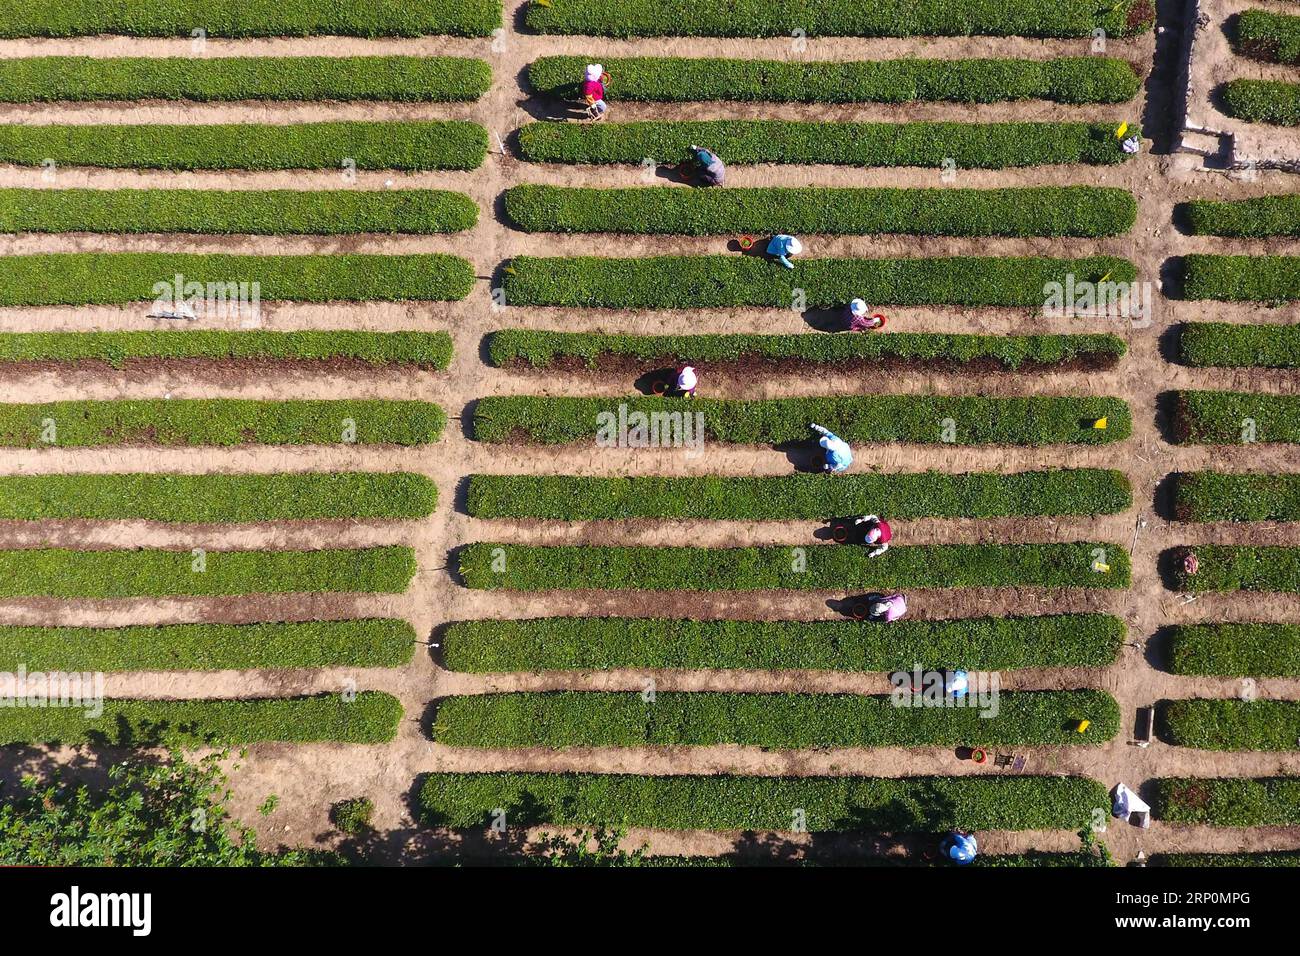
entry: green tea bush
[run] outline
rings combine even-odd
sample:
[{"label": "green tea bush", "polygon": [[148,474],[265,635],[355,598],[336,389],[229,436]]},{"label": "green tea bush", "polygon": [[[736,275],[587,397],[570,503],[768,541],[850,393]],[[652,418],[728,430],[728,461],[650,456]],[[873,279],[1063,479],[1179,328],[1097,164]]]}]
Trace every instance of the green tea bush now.
[{"label": "green tea bush", "polygon": [[1180,390],[1173,393],[1173,411],[1171,423],[1175,442],[1185,444],[1300,443],[1300,400],[1299,396],[1217,391]]},{"label": "green tea bush", "polygon": [[[641,164],[646,158],[671,163],[684,159],[691,144],[707,145],[728,164],[742,165],[767,163],[899,167],[941,167],[949,158],[961,169],[993,169],[1081,163],[1096,165],[1121,163],[1131,157],[1122,150],[1115,123],[1045,122],[975,123],[931,122],[879,123],[763,120],[718,120],[710,121],[653,121],[589,124],[538,122],[524,124],[518,133],[522,158],[539,163],[600,164]],[[1127,135],[1141,134],[1134,126]]]},{"label": "green tea bush", "polygon": [[452,339],[448,332],[372,332],[348,330],[257,331],[163,330],[153,331],[69,332],[0,332],[0,363],[103,362],[120,369],[133,362],[165,361],[260,362],[359,362],[376,366],[415,365],[442,370],[449,366],[452,354]]},{"label": "green tea bush", "polygon": [[[527,546],[481,542],[468,545],[458,555],[459,572],[469,588],[526,591],[606,589],[708,591],[799,590],[882,590],[899,588],[1048,587],[1128,588],[1130,576],[1128,555],[1121,546],[1087,542],[1060,544],[896,546],[874,559],[863,548],[827,545],[801,549],[801,556],[782,546],[719,549],[680,547]],[[1109,572],[1094,571],[1094,553],[1100,552]]]},{"label": "green tea bush", "polygon": [[1279,236],[1292,237],[1300,236],[1300,195],[1277,195],[1238,200],[1193,200],[1183,205],[1191,234],[1232,237],[1263,238]]},{"label": "green tea bush", "polygon": [[61,474],[0,476],[0,520],[141,520],[189,523],[395,519],[414,519],[432,515],[437,503],[437,487],[430,479],[415,473],[294,473],[268,474]]},{"label": "green tea bush", "polygon": [[[948,474],[940,472],[843,475],[828,481],[825,475],[799,474],[777,477],[736,477],[710,476],[663,478],[654,476],[618,478],[528,475],[471,475],[468,488],[467,512],[477,518],[532,518],[571,521],[656,519],[765,520],[817,520],[876,512],[895,518],[936,517],[987,517],[1113,514],[1131,506],[1130,484],[1122,472],[1080,469],[1032,472]],[[0,496],[6,479],[0,477]]]},{"label": "green tea bush", "polygon": [[471,170],[481,166],[488,147],[487,129],[476,123],[458,120],[381,122],[349,121],[292,124],[84,125],[0,125],[0,162],[37,167],[52,159],[60,167],[144,168],[174,170],[341,170],[350,162],[359,170]]},{"label": "green tea bush", "polygon": [[0,38],[91,36],[109,34],[143,37],[189,37],[196,26],[201,26],[209,37],[227,38],[298,36],[413,37],[444,34],[469,37],[485,37],[502,24],[501,0],[460,0],[446,4],[413,4],[392,0],[370,0],[362,4],[327,5],[304,0],[120,0],[111,4],[98,0],[70,0],[54,5],[13,5],[0,12]]},{"label": "green tea bush", "polygon": [[1195,699],[1165,702],[1162,715],[1165,731],[1171,743],[1180,746],[1217,751],[1300,751],[1300,702],[1283,700],[1227,700]]},{"label": "green tea bush", "polygon": [[0,551],[0,597],[111,598],[169,596],[216,596],[253,594],[322,593],[404,593],[417,568],[412,547],[382,546],[357,549],[325,549],[310,551],[206,551],[201,558],[187,550],[103,550],[31,549]]},{"label": "green tea bush", "polygon": [[652,36],[759,37],[790,36],[795,29],[812,36],[904,37],[909,36],[973,36],[1088,37],[1098,28],[1115,37],[1126,36],[1149,29],[1154,14],[1153,5],[1136,0],[1122,0],[1109,7],[1075,0],[990,0],[986,2],[954,4],[951,0],[879,0],[870,4],[846,4],[832,0],[796,0],[778,5],[756,0],[725,0],[705,5],[675,0],[552,0],[546,4],[532,3],[526,8],[525,23],[530,30],[545,34],[572,34],[623,38]]},{"label": "green tea bush", "polygon": [[[1115,58],[1092,56],[1041,60],[1019,59],[917,59],[795,62],[779,60],[657,57],[605,57],[600,60],[612,77],[605,87],[612,101],[691,102],[723,100],[757,102],[841,103],[937,101],[983,103],[1036,99],[1072,104],[1125,102],[1136,96],[1141,82],[1131,64]],[[545,56],[528,64],[528,81],[535,92],[563,98],[576,98],[587,56]]]},{"label": "green tea bush", "polygon": [[1241,677],[1300,677],[1300,626],[1287,624],[1252,623],[1207,623],[1194,625],[1176,625],[1170,631],[1170,671],[1178,675]]},{"label": "green tea bush", "polygon": [[[650,417],[674,412],[703,414],[704,434],[695,438],[723,443],[761,445],[814,442],[809,422],[820,423],[850,443],[908,442],[967,445],[992,444],[1035,446],[1054,444],[1105,444],[1126,439],[1132,430],[1128,405],[1120,399],[1088,396],[1001,398],[962,396],[874,395],[870,396],[755,400],[632,398],[581,398],[525,396],[487,396],[476,403],[473,422],[474,438],[482,442],[560,444],[594,441],[602,427],[616,428],[624,405],[630,435],[641,415],[670,435],[672,420]],[[1108,418],[1107,429],[1093,428],[1096,419]],[[951,431],[944,428],[945,419],[953,423]]]},{"label": "green tea bush", "polygon": [[364,233],[397,234],[427,234],[459,232],[473,227],[478,217],[478,206],[464,194],[443,190],[348,191],[120,189],[0,189],[0,232],[178,233],[280,235],[316,234],[337,235]]},{"label": "green tea bush", "polygon": [[1251,122],[1282,126],[1300,126],[1300,83],[1277,81],[1234,79],[1225,84],[1222,94],[1226,110],[1229,115]]},{"label": "green tea bush", "polygon": [[0,708],[0,745],[48,744],[144,747],[164,744],[191,747],[278,742],[328,742],[375,744],[392,741],[403,712],[399,700],[387,693],[363,691],[349,698],[335,694],[301,697],[219,700],[104,700],[102,716],[90,717],[82,707],[24,708]]},{"label": "green tea bush", "polygon": [[1284,474],[1236,474],[1202,471],[1189,473],[1177,473],[1172,476],[1175,515],[1177,520],[1201,522],[1214,521],[1300,521],[1300,475]]},{"label": "green tea bush", "polygon": [[1065,285],[1072,274],[1075,282],[1129,282],[1136,278],[1136,268],[1126,259],[1102,256],[1074,259],[1035,257],[966,257],[867,259],[795,258],[793,269],[785,269],[759,256],[698,255],[627,258],[518,256],[508,262],[502,284],[505,301],[510,306],[554,306],[574,308],[675,309],[744,306],[789,308],[792,302],[803,301],[805,308],[841,308],[855,296],[877,305],[939,305],[1044,307],[1049,283]]},{"label": "green tea bush", "polygon": [[[1119,706],[1109,694],[1095,690],[1000,692],[995,720],[976,704],[973,690],[968,707],[922,706],[918,694],[914,706],[900,706],[891,697],[844,694],[660,692],[648,703],[639,693],[582,691],[496,693],[446,697],[439,702],[431,737],[446,746],[510,749],[532,748],[742,745],[781,750],[832,747],[993,746],[1099,744],[1114,737],[1119,725]],[[1085,735],[1075,729],[1084,717],[1093,721]]]},{"label": "green tea bush", "polygon": [[1300,328],[1290,325],[1245,325],[1211,322],[1184,323],[1180,328],[1178,343],[1180,361],[1194,367],[1227,367],[1300,368]]},{"label": "green tea bush", "polygon": [[1157,817],[1166,823],[1234,827],[1271,826],[1300,826],[1300,777],[1285,778],[1242,779],[1166,778],[1157,780],[1157,799],[1153,808]]},{"label": "green tea bush", "polygon": [[716,334],[652,335],[563,332],[513,328],[493,332],[488,341],[489,359],[497,368],[546,369],[568,359],[579,360],[588,370],[625,360],[637,362],[675,364],[679,362],[713,366],[742,362],[802,365],[896,362],[908,364],[992,364],[1010,371],[1053,367],[1078,362],[1094,367],[1111,367],[1127,352],[1124,340],[1112,334],[1000,335],[894,332],[887,335],[759,334]]},{"label": "green tea bush", "polygon": [[[492,75],[487,61],[462,57],[370,56],[332,57],[313,56],[221,57],[125,57],[41,56],[0,60],[0,102],[14,103],[161,100],[211,102],[258,100],[279,101],[362,101],[451,102],[478,100],[490,87]],[[1115,83],[1101,70],[1083,70],[1076,81],[1089,86],[1093,71],[1099,84]],[[1070,79],[1065,78],[1064,90],[1072,89]]]},{"label": "green tea bush", "polygon": [[[1300,592],[1300,547],[1261,547],[1203,545],[1190,549],[1174,549],[1170,556],[1173,569],[1175,590],[1199,592],[1232,591],[1239,590],[1261,592]],[[1198,568],[1195,574],[1188,573],[1181,558],[1190,550],[1196,554]]]},{"label": "green tea bush", "polygon": [[1188,300],[1207,300],[1279,302],[1300,299],[1300,257],[1284,256],[1191,254],[1184,257],[1185,270],[1184,295]]},{"label": "green tea bush", "polygon": [[447,421],[444,411],[435,404],[416,401],[374,400],[305,400],[271,401],[232,399],[147,399],[110,401],[70,401],[35,404],[0,404],[0,447],[84,447],[126,445],[175,446],[293,445],[348,444],[413,446],[433,443],[440,437]]},{"label": "green tea bush", "polygon": [[787,831],[792,827],[791,807],[804,809],[807,829],[813,832],[848,831],[933,832],[955,828],[1005,830],[1075,829],[1087,826],[1096,807],[1109,807],[1109,798],[1102,784],[1088,778],[1035,776],[1003,777],[982,776],[877,778],[845,777],[646,776],[563,773],[431,773],[420,783],[418,801],[425,824],[461,828],[486,827],[500,808],[515,825],[587,826],[602,825],[672,829]]},{"label": "green tea bush", "polygon": [[1035,236],[1096,237],[1117,235],[1129,232],[1136,218],[1136,200],[1126,189],[1082,186],[993,189],[951,189],[779,187],[738,188],[698,191],[663,187],[603,189],[524,184],[510,188],[505,194],[505,212],[518,226],[529,232],[717,235],[742,232],[853,235],[892,233],[944,236]]},{"label": "green tea bush", "polygon": [[520,671],[634,669],[720,669],[870,671],[955,668],[1002,670],[1035,667],[1105,667],[1115,661],[1126,631],[1121,619],[1107,615],[1082,614],[945,620],[901,620],[889,624],[851,621],[744,621],[638,618],[555,618],[462,621],[449,624],[443,632],[444,665],[451,670],[474,673]]},{"label": "green tea bush", "polygon": [[189,624],[113,627],[0,626],[0,661],[6,671],[16,672],[20,666],[33,670],[73,672],[88,671],[243,670],[340,667],[398,667],[411,661],[417,637],[412,626],[404,620],[383,619],[230,624]]},{"label": "green tea bush", "polygon": [[162,295],[169,305],[187,293],[175,287],[175,277],[217,288],[233,302],[237,287],[258,288],[260,301],[449,301],[465,299],[474,285],[474,269],[466,259],[446,254],[387,255],[359,254],[321,255],[252,255],[118,252],[114,253],[59,253],[0,256],[0,306],[123,304],[135,302],[157,302]]},{"label": "green tea bush", "polygon": [[1237,18],[1235,44],[1237,53],[1261,60],[1286,64],[1300,64],[1300,16],[1282,14],[1256,9],[1243,11]]}]

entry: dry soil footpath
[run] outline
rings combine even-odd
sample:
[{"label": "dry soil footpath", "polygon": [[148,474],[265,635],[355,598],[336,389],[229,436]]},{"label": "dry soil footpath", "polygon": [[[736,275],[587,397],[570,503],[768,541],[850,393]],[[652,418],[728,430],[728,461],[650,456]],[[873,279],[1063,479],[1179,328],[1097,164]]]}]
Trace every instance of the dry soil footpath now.
[{"label": "dry soil footpath", "polygon": [[[517,28],[520,0],[507,0],[505,32],[495,40],[368,41],[332,38],[209,43],[207,56],[392,53],[472,55],[491,61],[495,81],[484,99],[469,105],[277,104],[3,106],[0,121],[24,123],[298,121],[343,118],[470,118],[488,127],[494,148],[482,169],[464,173],[357,173],[355,189],[442,187],[467,193],[483,211],[474,230],[454,237],[347,238],[3,236],[0,253],[79,250],[455,252],[472,260],[480,281],[468,300],[456,304],[272,305],[265,310],[267,328],[447,329],[457,349],[449,373],[288,374],[39,370],[0,377],[0,401],[145,397],[415,397],[438,401],[467,427],[470,402],[487,394],[629,393],[631,382],[552,380],[492,369],[482,358],[483,335],[500,327],[647,332],[807,331],[799,315],[786,310],[742,309],[617,315],[559,309],[494,309],[489,289],[502,262],[515,254],[722,252],[726,238],[616,239],[527,235],[503,221],[499,196],[514,184],[636,185],[635,168],[532,166],[514,156],[512,131],[546,110],[522,86],[526,64],[542,55],[707,55],[823,59],[1086,55],[1089,42],[992,39],[813,40],[797,55],[786,40],[598,40],[524,35]],[[1003,377],[911,372],[869,382],[845,375],[706,383],[714,394],[743,397],[872,392],[1115,395],[1129,400],[1135,416],[1132,440],[1107,447],[1030,449],[886,447],[861,451],[860,459],[888,472],[1080,466],[1121,468],[1134,484],[1135,508],[1104,520],[899,521],[896,532],[907,542],[1107,540],[1132,550],[1133,588],[1126,592],[919,591],[912,612],[922,618],[1099,609],[1122,615],[1131,630],[1118,664],[1103,671],[1026,671],[1006,678],[1015,688],[1100,686],[1118,698],[1125,724],[1106,746],[1028,749],[1027,772],[1080,774],[1137,787],[1161,775],[1252,776],[1300,772],[1300,754],[1223,754],[1130,743],[1136,709],[1164,698],[1235,696],[1236,681],[1177,678],[1160,669],[1151,640],[1167,624],[1205,620],[1300,620],[1300,596],[1206,596],[1190,602],[1162,587],[1156,556],[1171,545],[1209,541],[1300,544],[1300,526],[1178,527],[1156,509],[1157,485],[1170,472],[1208,466],[1240,471],[1297,470],[1295,449],[1276,446],[1236,455],[1166,442],[1156,398],[1173,387],[1227,387],[1294,392],[1295,376],[1261,372],[1196,371],[1170,364],[1161,353],[1161,332],[1177,321],[1210,317],[1237,322],[1294,320],[1294,309],[1183,303],[1157,295],[1149,328],[1101,319],[1044,320],[1022,310],[893,309],[893,328],[944,331],[1113,331],[1127,339],[1130,353],[1115,370]],[[388,615],[406,617],[435,644],[440,624],[461,619],[566,614],[835,619],[842,594],[670,595],[567,592],[516,596],[465,589],[448,569],[454,549],[471,541],[665,543],[818,545],[812,523],[637,522],[634,526],[474,521],[463,512],[463,481],[474,472],[582,474],[789,474],[791,461],[774,449],[708,447],[694,459],[675,452],[534,448],[475,444],[454,421],[439,444],[422,448],[107,449],[8,451],[0,459],[2,473],[151,471],[414,470],[436,480],[442,500],[435,516],[418,522],[183,527],[130,523],[0,525],[3,546],[307,547],[407,543],[416,547],[421,569],[405,595],[59,602],[35,600],[0,603],[0,623],[107,624]],[[109,694],[152,697],[293,694],[339,689],[349,680],[398,695],[406,711],[396,740],[386,746],[267,745],[253,746],[234,772],[236,810],[272,843],[334,843],[326,813],[333,801],[365,794],[375,801],[379,859],[415,863],[453,848],[486,849],[481,838],[434,832],[415,824],[412,792],[421,773],[455,770],[591,770],[623,772],[900,775],[989,773],[945,748],[770,752],[738,747],[548,751],[461,751],[431,743],[426,729],[435,701],[449,694],[570,687],[640,689],[644,672],[476,675],[448,673],[422,648],[404,669],[359,671],[135,673],[108,677]],[[1185,198],[1295,192],[1300,181],[1272,172],[1244,184],[1169,153],[1177,20],[1161,19],[1166,32],[1108,46],[1150,75],[1142,101],[1106,108],[1030,104],[821,107],[711,104],[614,106],[620,119],[775,116],[814,119],[1141,119],[1150,139],[1137,160],[1116,166],[958,172],[959,187],[1092,183],[1129,188],[1140,200],[1138,224],[1130,235],[1106,240],[968,240],[860,237],[812,240],[811,255],[1114,254],[1134,260],[1144,281],[1158,282],[1169,257],[1192,251],[1264,252],[1274,243],[1190,239],[1172,226],[1172,206]],[[1148,830],[1112,825],[1105,838],[1120,861],[1162,850],[1300,849],[1300,831],[1171,828],[1157,822]],[[343,189],[335,173],[170,173],[64,169],[54,186]],[[899,844],[878,837],[633,832],[659,852],[791,854],[813,842],[830,853],[889,852]],[[743,672],[654,673],[658,688],[881,691],[880,675]],[[735,168],[731,185],[938,186],[937,170],[792,167]],[[143,307],[0,310],[0,329],[145,329],[155,327]],[[189,41],[98,39],[0,42],[0,58],[44,54],[188,55]],[[57,762],[93,770],[106,754],[30,749],[1,756],[5,778]],[[981,848],[994,852],[1077,847],[1072,833],[981,833]],[[37,169],[0,168],[0,185],[48,186]],[[1300,698],[1300,681],[1263,680],[1260,696]],[[253,810],[274,792],[281,803],[269,818]]]}]

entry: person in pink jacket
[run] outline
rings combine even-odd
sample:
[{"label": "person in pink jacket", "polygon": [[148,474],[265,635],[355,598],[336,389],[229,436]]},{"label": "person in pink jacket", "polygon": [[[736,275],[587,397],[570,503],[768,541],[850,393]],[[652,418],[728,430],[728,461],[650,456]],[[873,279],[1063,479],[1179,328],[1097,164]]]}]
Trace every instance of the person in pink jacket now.
[{"label": "person in pink jacket", "polygon": [[599,64],[591,64],[586,67],[584,81],[581,87],[581,92],[589,113],[596,119],[604,119],[607,112],[607,104],[605,100],[605,87],[603,81],[604,73],[603,66]]},{"label": "person in pink jacket", "polygon": [[890,595],[877,597],[869,605],[868,620],[880,622],[893,622],[903,617],[907,610],[906,597],[901,593],[895,593]]}]

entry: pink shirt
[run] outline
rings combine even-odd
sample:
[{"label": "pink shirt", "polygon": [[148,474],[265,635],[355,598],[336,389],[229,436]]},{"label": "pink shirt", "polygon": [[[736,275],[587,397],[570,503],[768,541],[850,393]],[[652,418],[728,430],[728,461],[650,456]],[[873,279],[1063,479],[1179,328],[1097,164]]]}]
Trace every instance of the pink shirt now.
[{"label": "pink shirt", "polygon": [[588,80],[583,82],[582,91],[583,97],[590,97],[598,101],[603,100],[605,96],[605,90],[603,85],[600,81],[592,80]]}]

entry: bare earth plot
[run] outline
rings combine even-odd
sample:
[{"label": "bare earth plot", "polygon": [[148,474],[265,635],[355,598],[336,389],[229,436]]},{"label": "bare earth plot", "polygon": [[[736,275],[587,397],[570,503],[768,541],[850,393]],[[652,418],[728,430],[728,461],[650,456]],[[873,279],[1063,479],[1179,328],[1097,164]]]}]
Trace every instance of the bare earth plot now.
[{"label": "bare earth plot", "polygon": [[[405,864],[461,852],[488,860],[542,832],[621,822],[656,854],[848,860],[918,854],[949,826],[976,829],[984,853],[1069,852],[1120,781],[1157,806],[1149,829],[1110,820],[1102,839],[1121,863],[1143,854],[1300,851],[1300,819],[1215,818],[1208,788],[1163,786],[1162,778],[1269,779],[1300,774],[1300,719],[1289,710],[1207,715],[1171,701],[1300,701],[1295,633],[1285,628],[1201,634],[1189,624],[1300,624],[1295,554],[1231,549],[1300,547],[1300,516],[1288,487],[1180,484],[1176,473],[1294,474],[1296,346],[1231,341],[1241,326],[1290,327],[1300,293],[1293,260],[1241,278],[1266,257],[1295,255],[1300,212],[1268,211],[1291,231],[1196,233],[1183,203],[1300,195],[1294,176],[1267,168],[1237,180],[1176,148],[1180,10],[1123,6],[1100,52],[1083,20],[1053,36],[809,36],[596,38],[562,32],[573,1],[507,2],[495,36],[212,38],[85,38],[0,40],[0,69],[23,58],[456,57],[490,64],[490,85],[457,72],[460,97],[395,98],[446,73],[318,102],[259,86],[238,100],[127,95],[0,104],[0,190],[285,191],[408,197],[417,207],[227,204],[223,213],[196,200],[190,227],[156,207],[87,198],[4,228],[0,256],[51,256],[22,279],[0,260],[0,402],[22,404],[0,427],[0,547],[6,555],[0,625],[33,629],[376,620],[375,631],[281,632],[243,647],[151,662],[147,644],[103,663],[108,697],[148,701],[311,698],[251,745],[234,776],[235,808],[269,844],[339,846],[328,809],[352,796],[375,801],[375,858]],[[671,217],[653,234],[598,228],[627,203],[571,197],[577,228],[551,222],[560,197],[540,203],[532,232],[510,215],[511,190],[525,185],[683,195],[681,129],[631,135],[621,123],[725,122],[700,130],[729,164],[725,190],[901,190],[857,196],[858,230],[808,229],[792,274],[737,250],[740,234],[770,235],[796,215],[841,222],[855,197],[805,193],[755,200],[740,228]],[[902,60],[1021,60],[1016,77],[1038,76],[1022,99],[826,102],[810,65]],[[707,416],[701,448],[596,448],[593,412],[648,399],[655,372],[701,354],[698,400],[662,406]],[[923,666],[998,671],[1006,711],[996,719],[878,707],[902,647]],[[749,99],[655,93],[672,79],[628,58],[764,59],[808,69],[779,103],[771,75]],[[171,281],[177,261],[192,274],[263,280],[260,318],[158,318],[153,283]],[[761,335],[827,341],[842,304],[864,287],[890,321],[884,333],[834,335],[883,353],[782,358],[695,337]],[[1135,282],[1151,310],[1124,316],[1042,314],[1043,278]],[[276,477],[274,487],[20,489],[10,477],[157,474]],[[606,64],[611,117],[589,125],[564,90],[538,93],[543,57]],[[121,751],[38,744],[0,750],[4,779],[65,763],[89,770]],[[895,547],[876,560],[830,539],[830,520],[872,510],[892,518]],[[104,339],[96,358],[67,338],[19,341],[9,333],[268,333],[262,342]],[[68,552],[148,549],[134,588],[110,588]],[[810,412],[854,443],[849,475],[817,476]],[[854,622],[863,593],[906,590],[909,631]],[[1035,63],[1118,60],[1081,103],[1082,79],[1041,80]],[[1227,323],[1229,340],[1191,355],[1186,322]],[[543,258],[664,259],[661,274],[625,279],[639,265],[550,263]],[[541,332],[674,337],[596,348]],[[1034,216],[1081,188],[1110,191],[1068,216]],[[1140,707],[1160,712],[1150,747],[1132,744]],[[863,125],[737,133],[747,121]],[[540,334],[514,356],[498,352],[502,329]],[[116,169],[77,162],[112,134]],[[193,549],[201,549],[221,586],[194,586]],[[933,87],[1002,91],[1010,73]],[[480,475],[575,481],[490,488]],[[94,125],[160,128],[147,137],[79,131]],[[1295,66],[1250,64],[1240,75],[1294,75]],[[363,475],[347,485],[292,483],[315,475]],[[1006,189],[1000,206],[943,210]],[[408,659],[391,621],[409,623],[416,643]],[[1124,154],[1120,125],[1143,135],[1140,153]],[[507,839],[486,831],[496,808],[506,809]],[[1000,753],[1025,756],[1023,771],[995,768]],[[49,649],[9,661],[50,669]],[[351,692],[374,711],[348,721]],[[87,254],[144,253],[126,266]],[[68,126],[32,143],[23,131]],[[980,125],[917,132],[916,123]]]}]

